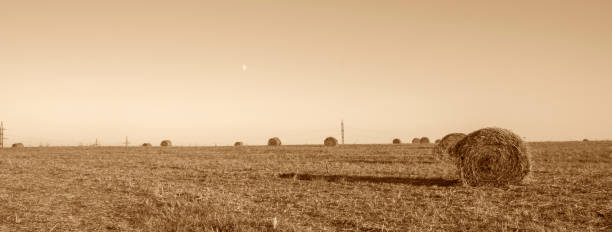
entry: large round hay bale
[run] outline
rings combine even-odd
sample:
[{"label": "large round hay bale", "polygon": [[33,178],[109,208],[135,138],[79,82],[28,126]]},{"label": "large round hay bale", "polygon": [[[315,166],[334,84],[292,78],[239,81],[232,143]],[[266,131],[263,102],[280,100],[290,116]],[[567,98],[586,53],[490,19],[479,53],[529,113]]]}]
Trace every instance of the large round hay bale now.
[{"label": "large round hay bale", "polygon": [[436,145],[433,150],[433,154],[441,158],[449,154],[449,149],[455,145],[458,141],[466,137],[466,134],[460,133],[450,133],[443,137],[440,141],[436,143]]},{"label": "large round hay bale", "polygon": [[430,142],[429,138],[427,137],[422,137],[419,141],[420,144],[429,144]]},{"label": "large round hay bale", "polygon": [[144,143],[143,142],[142,147],[152,147],[152,144],[150,143]]},{"label": "large round hay bale", "polygon": [[471,133],[456,143],[456,145],[449,150],[450,154],[459,158],[457,164],[461,174],[461,177],[464,183],[471,186],[503,186],[520,183],[528,174],[530,170],[530,157],[526,145],[519,136],[508,130],[500,128],[484,128]]},{"label": "large round hay bale", "polygon": [[419,144],[420,143],[420,139],[418,138],[413,138],[412,141],[413,144]]},{"label": "large round hay bale", "polygon": [[268,141],[268,146],[280,146],[281,144],[281,140],[277,137],[272,137],[274,138],[270,138]]},{"label": "large round hay bale", "polygon": [[243,146],[243,142],[239,141],[238,141],[234,143],[234,146],[238,147],[239,146]]},{"label": "large round hay bale", "polygon": [[10,147],[15,148],[23,148],[24,146],[24,144],[22,143],[15,143]]},{"label": "large round hay bale", "polygon": [[163,140],[160,145],[160,146],[165,147],[172,147],[172,142],[169,140]]},{"label": "large round hay bale", "polygon": [[437,139],[433,142],[436,144],[438,144],[441,140],[442,139]]},{"label": "large round hay bale", "polygon": [[336,146],[338,144],[338,140],[336,138],[332,137],[327,137],[324,141],[324,145],[327,146]]},{"label": "large round hay bale", "polygon": [[396,138],[392,140],[392,143],[395,144],[401,144],[401,140],[398,138]]}]

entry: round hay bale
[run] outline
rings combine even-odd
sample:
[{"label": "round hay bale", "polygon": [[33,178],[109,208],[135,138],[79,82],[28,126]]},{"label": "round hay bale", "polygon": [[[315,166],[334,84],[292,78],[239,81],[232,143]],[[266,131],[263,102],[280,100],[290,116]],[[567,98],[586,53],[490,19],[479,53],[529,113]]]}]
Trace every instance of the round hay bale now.
[{"label": "round hay bale", "polygon": [[165,147],[172,147],[172,142],[169,140],[163,140],[160,145],[160,146]]},{"label": "round hay bale", "polygon": [[583,139],[583,142],[589,142],[589,139],[585,139],[587,138]]},{"label": "round hay bale", "polygon": [[152,147],[152,144],[150,143],[144,143],[143,142],[142,147]]},{"label": "round hay bale", "polygon": [[15,148],[23,148],[24,146],[24,144],[22,143],[15,143],[10,147]]},{"label": "round hay bale", "polygon": [[243,146],[243,142],[239,141],[237,142],[236,143],[235,141],[234,146],[238,147],[239,146]]},{"label": "round hay bale", "polygon": [[464,183],[471,186],[505,186],[509,184],[518,184],[530,173],[530,157],[526,145],[519,136],[508,130],[500,128],[484,128],[471,133],[456,143],[456,145],[449,150],[450,154],[459,158],[457,164],[461,174],[461,178]]},{"label": "round hay bale", "polygon": [[272,137],[274,138],[270,138],[268,141],[268,146],[280,146],[281,144],[281,140],[277,137]]},{"label": "round hay bale", "polygon": [[324,141],[324,145],[327,146],[336,146],[338,144],[338,140],[336,138],[332,137],[327,137]]},{"label": "round hay bale", "polygon": [[420,143],[420,139],[418,138],[413,138],[412,141],[413,144],[419,144]]},{"label": "round hay bale", "polygon": [[396,138],[392,140],[392,143],[395,144],[401,144],[401,140],[398,138]]},{"label": "round hay bale", "polygon": [[433,154],[439,157],[440,158],[444,156],[449,154],[449,149],[453,147],[457,142],[466,137],[466,134],[460,133],[450,133],[443,137],[440,141],[436,143],[436,145],[433,150]]},{"label": "round hay bale", "polygon": [[427,137],[422,137],[419,141],[420,144],[429,144],[430,142],[429,138]]}]

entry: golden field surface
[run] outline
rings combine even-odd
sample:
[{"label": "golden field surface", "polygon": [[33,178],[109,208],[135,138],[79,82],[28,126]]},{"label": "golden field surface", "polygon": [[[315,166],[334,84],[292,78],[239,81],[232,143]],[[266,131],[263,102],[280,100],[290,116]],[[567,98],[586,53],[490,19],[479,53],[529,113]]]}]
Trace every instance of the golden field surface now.
[{"label": "golden field surface", "polygon": [[1,149],[0,154],[0,231],[612,231],[612,142],[543,142],[529,144],[532,161],[531,173],[522,185],[500,188],[463,186],[456,176],[456,167],[433,158],[430,145],[346,145],[335,147],[307,146],[181,147],[164,148],[76,147]]}]

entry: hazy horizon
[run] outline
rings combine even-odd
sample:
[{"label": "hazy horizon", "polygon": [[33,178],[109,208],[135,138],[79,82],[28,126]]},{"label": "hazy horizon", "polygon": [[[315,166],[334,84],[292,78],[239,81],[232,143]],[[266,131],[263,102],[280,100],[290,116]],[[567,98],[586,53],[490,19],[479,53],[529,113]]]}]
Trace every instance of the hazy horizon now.
[{"label": "hazy horizon", "polygon": [[362,1],[267,1],[256,3],[248,1],[114,1],[92,2],[71,0],[49,1],[25,1],[0,2],[0,98],[0,119],[8,129],[6,143],[22,142],[32,147],[44,142],[53,145],[93,144],[98,137],[102,145],[120,145],[127,135],[134,146],[148,141],[157,146],[162,139],[170,139],[177,145],[229,145],[238,140],[253,145],[265,144],[269,137],[280,137],[284,144],[320,144],[326,136],[340,137],[340,121],[345,120],[346,143],[390,143],[394,137],[408,142],[414,137],[428,136],[432,141],[451,132],[470,132],[483,127],[495,126],[510,129],[529,141],[592,140],[612,140],[612,91],[612,1],[524,1],[502,2],[478,1]]}]

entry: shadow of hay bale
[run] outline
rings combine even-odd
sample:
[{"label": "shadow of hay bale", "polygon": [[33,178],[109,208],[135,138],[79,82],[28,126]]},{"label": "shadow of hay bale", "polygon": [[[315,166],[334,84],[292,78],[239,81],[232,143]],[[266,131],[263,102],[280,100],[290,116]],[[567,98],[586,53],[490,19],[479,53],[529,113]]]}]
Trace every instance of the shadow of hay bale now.
[{"label": "shadow of hay bale", "polygon": [[283,174],[279,174],[279,178],[287,179],[304,180],[310,181],[317,180],[322,180],[330,182],[358,182],[381,183],[404,184],[418,186],[456,186],[461,182],[458,180],[448,180],[440,178],[416,178],[394,177],[385,177],[363,176],[335,175],[318,175],[306,174],[286,173]]},{"label": "shadow of hay bale", "polygon": [[337,162],[353,163],[374,164],[434,164],[439,163],[433,160],[355,160],[350,159],[346,160],[340,160]]}]

